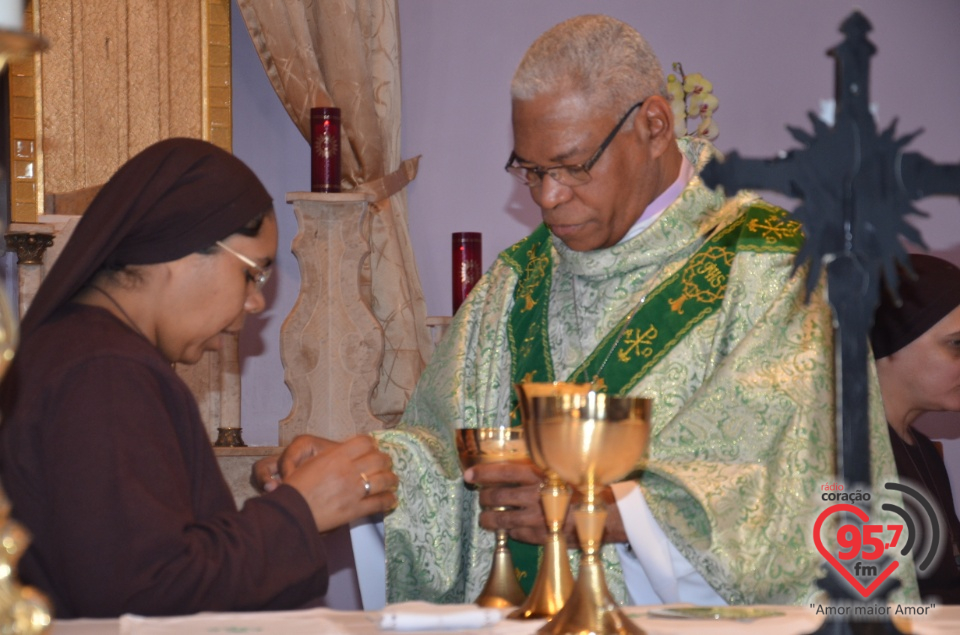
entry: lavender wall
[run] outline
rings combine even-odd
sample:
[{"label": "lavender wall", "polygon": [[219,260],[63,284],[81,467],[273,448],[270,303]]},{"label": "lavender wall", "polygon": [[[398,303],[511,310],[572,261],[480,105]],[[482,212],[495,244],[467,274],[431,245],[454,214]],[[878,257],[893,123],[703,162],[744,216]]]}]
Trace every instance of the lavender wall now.
[{"label": "lavender wall", "polygon": [[[960,161],[960,134],[956,115],[960,97],[957,67],[960,62],[960,3],[955,0],[806,0],[728,0],[720,3],[707,0],[603,0],[586,3],[581,0],[486,0],[482,2],[443,2],[435,0],[400,0],[403,65],[403,155],[423,154],[420,174],[409,190],[411,234],[430,315],[449,314],[451,307],[449,242],[451,231],[482,231],[485,268],[503,250],[539,223],[539,213],[525,190],[501,170],[511,148],[509,81],[528,44],[553,24],[582,13],[605,13],[631,23],[648,39],[668,72],[672,62],[681,62],[686,72],[702,72],[711,82],[721,105],[715,115],[721,133],[715,144],[723,151],[738,150],[743,156],[766,157],[797,146],[784,125],[811,129],[807,114],[834,97],[834,61],[825,52],[843,40],[838,26],[855,9],[861,10],[874,26],[870,38],[879,50],[872,60],[870,96],[882,129],[898,117],[900,135],[922,128],[926,131],[907,148],[944,163]],[[960,200],[941,197],[922,200],[916,206],[930,216],[915,220],[931,251],[960,265]],[[960,484],[960,413],[939,413],[926,415],[920,425],[934,437],[943,439],[954,482]],[[773,201],[791,208],[791,200],[770,195]],[[960,506],[960,486],[955,488]]]},{"label": "lavender wall", "polygon": [[[567,17],[586,12],[604,12],[632,23],[648,38],[664,63],[681,62],[687,72],[701,72],[712,81],[721,105],[715,116],[720,128],[719,149],[736,149],[746,156],[768,156],[797,146],[785,129],[786,124],[810,129],[806,113],[818,110],[820,100],[833,98],[833,61],[824,52],[841,41],[840,22],[858,7],[875,26],[870,38],[879,47],[872,66],[871,100],[877,104],[882,128],[899,115],[901,134],[923,128],[927,131],[908,148],[940,161],[960,161],[960,130],[957,122],[960,4],[955,0],[725,0],[599,0],[486,0],[479,2],[428,0],[399,0],[403,62],[403,156],[422,155],[420,174],[409,189],[410,229],[430,315],[450,314],[450,233],[458,231],[483,232],[485,266],[540,221],[527,193],[501,170],[511,148],[508,88],[511,75],[526,47],[544,30]],[[273,93],[238,15],[234,8],[234,150],[264,179],[274,196],[280,220],[278,273],[266,290],[273,307],[250,323],[242,343],[244,435],[249,444],[276,444],[276,422],[288,414],[291,402],[279,358],[279,327],[296,299],[300,271],[288,247],[296,231],[291,207],[285,203],[285,192],[308,189],[308,148]],[[931,216],[916,222],[933,251],[960,264],[960,201],[953,199],[925,200],[917,205]],[[937,436],[960,436],[960,427],[954,417],[944,422]]]},{"label": "lavender wall", "polygon": [[[527,193],[501,170],[511,148],[508,88],[513,71],[529,43],[557,21],[585,12],[604,12],[633,24],[647,37],[665,65],[680,61],[687,72],[701,72],[712,81],[721,105],[715,116],[721,131],[716,145],[722,150],[737,149],[746,156],[770,156],[781,149],[796,147],[784,124],[810,128],[806,113],[819,108],[819,100],[833,98],[833,60],[824,52],[842,40],[837,27],[854,7],[860,7],[875,26],[871,36],[879,51],[873,62],[871,100],[877,103],[882,127],[899,114],[901,133],[924,127],[928,131],[910,147],[938,160],[956,161],[960,155],[960,136],[955,123],[960,84],[953,80],[960,57],[960,4],[954,0],[911,2],[888,0],[877,1],[691,0],[654,1],[490,0],[469,3],[428,0],[400,0],[403,55],[403,155],[423,154],[420,177],[410,187],[410,226],[430,315],[450,312],[449,235],[457,230],[483,232],[485,265],[540,221]],[[924,201],[920,206],[935,216],[922,227],[932,247],[960,263],[960,205],[954,200]]]},{"label": "lavender wall", "polygon": [[[960,60],[960,3],[955,0],[806,0],[730,0],[720,3],[709,0],[613,0],[586,2],[579,0],[485,0],[481,2],[447,2],[440,0],[400,0],[403,76],[403,156],[423,155],[419,177],[409,188],[410,229],[430,315],[446,315],[451,311],[449,234],[458,231],[483,232],[485,268],[506,247],[526,234],[540,219],[526,192],[501,170],[511,147],[508,88],[514,68],[528,45],[539,33],[565,18],[584,12],[604,12],[628,21],[646,35],[666,66],[679,60],[687,72],[701,72],[712,81],[719,101],[720,150],[736,149],[746,156],[766,156],[797,146],[784,128],[787,123],[809,129],[806,112],[818,110],[820,100],[833,98],[833,61],[824,52],[841,41],[839,23],[857,7],[874,23],[871,38],[878,48],[872,67],[871,101],[877,104],[882,128],[898,115],[900,132],[927,130],[909,147],[939,161],[960,160],[960,135],[956,116],[960,93],[955,71]],[[291,207],[284,202],[287,191],[308,189],[308,148],[272,91],[235,8],[234,13],[234,150],[262,176],[273,194],[281,223],[278,275],[266,288],[272,307],[250,322],[242,344],[244,371],[243,419],[245,439],[254,444],[276,443],[275,422],[286,416],[291,405],[279,358],[279,327],[296,299],[300,271],[288,247],[296,231]],[[917,222],[933,251],[960,264],[960,206],[956,198],[927,199],[917,205],[931,216]]]}]

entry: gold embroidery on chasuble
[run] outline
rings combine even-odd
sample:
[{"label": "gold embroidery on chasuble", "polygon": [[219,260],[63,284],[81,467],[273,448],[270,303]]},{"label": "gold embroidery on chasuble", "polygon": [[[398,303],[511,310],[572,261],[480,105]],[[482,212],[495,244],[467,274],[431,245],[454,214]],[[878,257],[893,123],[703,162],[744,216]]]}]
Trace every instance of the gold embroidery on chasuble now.
[{"label": "gold embroidery on chasuble", "polygon": [[[551,284],[550,269],[552,264],[550,254],[551,244],[550,233],[545,225],[540,225],[531,235],[503,254],[504,258],[518,274],[518,281],[513,295],[514,305],[508,330],[508,338],[513,366],[511,376],[512,382],[552,381],[553,368],[549,353],[546,312]],[[520,369],[516,366],[516,360],[536,360]],[[515,417],[513,425],[519,425],[519,417]]]},{"label": "gold embroidery on chasuble", "polygon": [[[717,230],[684,265],[642,300],[640,305],[611,331],[567,380],[577,382],[592,381],[598,390],[605,390],[615,394],[625,394],[692,329],[722,304],[728,279],[737,251],[773,251],[796,252],[803,239],[798,222],[788,219],[784,210],[756,200],[746,207],[735,221]],[[547,307],[551,283],[551,238],[546,226],[542,225],[515,252],[522,256],[511,261],[520,278],[514,295],[515,303],[509,323],[514,381],[555,381],[549,344],[547,340]]]},{"label": "gold embroidery on chasuble", "polygon": [[536,254],[535,247],[531,247],[527,255],[529,260],[525,267],[524,273],[518,285],[516,296],[524,299],[524,306],[520,309],[525,312],[532,310],[536,305],[538,300],[534,298],[534,291],[543,281],[550,263],[549,256],[542,254]]},{"label": "gold embroidery on chasuble", "polygon": [[641,329],[627,329],[624,336],[622,346],[617,352],[617,357],[621,363],[628,363],[632,360],[631,353],[648,358],[653,355],[654,350],[652,345],[655,343],[658,333],[656,326],[651,325],[644,331]]},{"label": "gold embroidery on chasuble", "polygon": [[[685,268],[681,280],[682,293],[676,298],[671,299],[669,303],[670,309],[673,313],[683,314],[683,304],[690,299],[695,299],[704,304],[711,304],[722,299],[725,293],[727,277],[725,271],[729,270],[736,252],[724,247],[711,247],[704,252],[695,254],[690,261],[689,266]],[[722,263],[723,268],[717,263]]]},{"label": "gold embroidery on chasuble", "polygon": [[[750,232],[763,238],[766,244],[775,245],[786,240],[792,240],[801,236],[801,223],[782,217],[768,216],[763,218],[751,218],[748,222],[747,227]],[[765,205],[756,205],[756,207],[769,208]],[[772,211],[777,209],[769,206]]]}]

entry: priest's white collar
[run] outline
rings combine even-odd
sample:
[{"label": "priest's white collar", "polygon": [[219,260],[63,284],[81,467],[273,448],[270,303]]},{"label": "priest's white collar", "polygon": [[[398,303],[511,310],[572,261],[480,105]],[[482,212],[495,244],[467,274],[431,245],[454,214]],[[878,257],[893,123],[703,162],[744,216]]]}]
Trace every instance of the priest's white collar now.
[{"label": "priest's white collar", "polygon": [[668,206],[672,204],[681,194],[694,175],[694,169],[691,163],[683,153],[681,153],[682,161],[677,179],[655,199],[651,202],[633,225],[617,244],[622,244],[635,237],[654,222]]}]

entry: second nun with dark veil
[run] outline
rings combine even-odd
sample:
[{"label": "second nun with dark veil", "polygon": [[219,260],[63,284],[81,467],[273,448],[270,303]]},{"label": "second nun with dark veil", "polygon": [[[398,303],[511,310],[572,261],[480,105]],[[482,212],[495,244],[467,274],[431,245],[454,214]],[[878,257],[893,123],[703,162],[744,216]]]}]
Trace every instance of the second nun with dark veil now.
[{"label": "second nun with dark veil", "polygon": [[[940,558],[921,570],[922,561],[918,559],[918,578],[921,594],[926,600],[937,598],[941,603],[960,604],[960,528],[948,475],[942,456],[932,441],[913,426],[921,414],[936,411],[960,411],[960,268],[945,260],[925,254],[912,254],[910,258],[914,276],[904,272],[898,291],[899,303],[890,295],[884,295],[876,313],[871,339],[891,441],[899,475],[906,483],[921,487],[939,508],[942,521],[940,536]],[[921,554],[927,548],[921,538]]]},{"label": "second nun with dark veil", "polygon": [[277,225],[269,195],[250,169],[230,154],[198,139],[169,139],[152,145],[128,161],[99,192],[41,286],[23,322],[21,345],[0,390],[0,477],[12,505],[10,513],[30,531],[34,540],[18,565],[22,582],[38,587],[52,599],[57,618],[182,614],[206,611],[289,609],[311,604],[327,592],[328,574],[321,532],[394,506],[396,480],[387,458],[366,435],[310,449],[313,455],[284,466],[283,483],[238,509],[220,471],[193,395],[170,365],[197,362],[205,351],[220,349],[224,335],[238,333],[246,315],[266,308],[262,290],[277,250]]}]

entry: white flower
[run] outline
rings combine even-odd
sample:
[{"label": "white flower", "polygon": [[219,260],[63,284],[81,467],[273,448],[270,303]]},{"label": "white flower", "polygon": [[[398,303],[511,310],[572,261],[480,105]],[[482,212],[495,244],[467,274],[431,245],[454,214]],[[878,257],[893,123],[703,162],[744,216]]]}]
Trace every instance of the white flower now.
[{"label": "white flower", "polygon": [[686,96],[682,84],[674,74],[669,74],[667,78],[667,89],[668,95],[672,103],[684,101]]},{"label": "white flower", "polygon": [[718,99],[711,93],[699,93],[691,95],[687,111],[689,116],[693,118],[700,117],[710,117],[717,108],[719,104]]},{"label": "white flower", "polygon": [[[712,83],[698,73],[685,75],[681,63],[674,63],[672,67],[677,74],[672,73],[667,76],[666,89],[674,119],[674,131],[677,137],[690,135],[713,140],[718,136],[718,126],[713,120],[713,114],[719,106],[719,101],[712,93]],[[698,119],[702,120],[692,133],[688,132],[689,121]]]},{"label": "white flower", "polygon": [[694,135],[704,138],[711,141],[717,138],[719,133],[718,128],[714,121],[709,117],[704,117],[701,121]]},{"label": "white flower", "polygon": [[712,91],[712,83],[707,80],[699,73],[693,73],[685,77],[683,83],[684,91],[689,94],[691,93],[696,94]]}]

